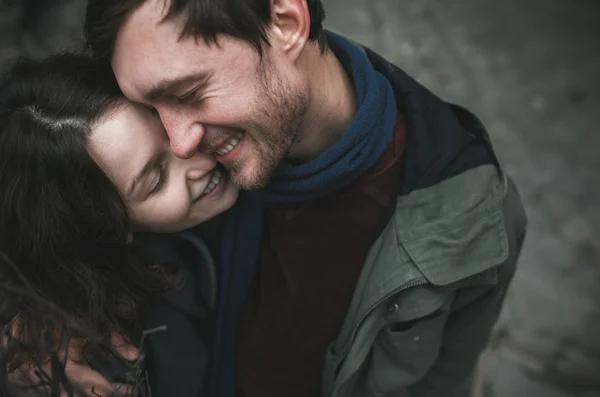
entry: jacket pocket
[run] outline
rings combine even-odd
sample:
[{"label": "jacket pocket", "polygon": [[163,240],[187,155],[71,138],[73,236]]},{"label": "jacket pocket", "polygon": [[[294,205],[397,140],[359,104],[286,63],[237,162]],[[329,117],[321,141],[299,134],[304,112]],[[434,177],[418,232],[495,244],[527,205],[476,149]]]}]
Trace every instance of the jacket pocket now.
[{"label": "jacket pocket", "polygon": [[364,368],[367,373],[363,374],[365,394],[371,396],[401,396],[408,386],[414,384],[423,378],[436,361],[441,345],[444,328],[449,311],[449,302],[438,309],[426,316],[408,321],[392,321],[380,331]]}]

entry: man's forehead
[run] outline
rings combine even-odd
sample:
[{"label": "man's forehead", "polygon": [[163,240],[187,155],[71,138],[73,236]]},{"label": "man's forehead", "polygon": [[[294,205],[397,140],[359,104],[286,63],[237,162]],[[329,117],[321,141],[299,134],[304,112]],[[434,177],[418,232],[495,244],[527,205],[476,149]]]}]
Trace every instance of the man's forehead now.
[{"label": "man's forehead", "polygon": [[145,85],[153,85],[162,74],[170,72],[177,68],[178,56],[176,56],[179,45],[180,29],[176,21],[170,19],[165,21],[163,19],[167,12],[164,0],[147,0],[126,19],[120,29],[117,38],[112,59],[112,66],[120,86],[126,95],[131,96],[141,90]]}]

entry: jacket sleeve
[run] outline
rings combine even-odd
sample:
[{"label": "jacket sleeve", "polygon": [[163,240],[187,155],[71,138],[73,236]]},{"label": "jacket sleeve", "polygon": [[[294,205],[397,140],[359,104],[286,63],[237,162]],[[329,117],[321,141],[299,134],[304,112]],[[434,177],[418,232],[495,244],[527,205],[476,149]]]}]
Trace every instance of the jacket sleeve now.
[{"label": "jacket sleeve", "polygon": [[514,274],[517,262],[525,236],[527,219],[518,194],[511,180],[508,193],[504,206],[505,222],[509,236],[510,256],[504,264],[493,270],[498,274],[497,283],[486,287],[459,289],[455,293],[450,314],[445,324],[440,348],[437,359],[433,366],[418,383],[409,387],[407,395],[411,397],[453,397],[465,391],[467,381],[473,370],[480,353],[486,346],[492,329],[500,313],[506,292]]}]

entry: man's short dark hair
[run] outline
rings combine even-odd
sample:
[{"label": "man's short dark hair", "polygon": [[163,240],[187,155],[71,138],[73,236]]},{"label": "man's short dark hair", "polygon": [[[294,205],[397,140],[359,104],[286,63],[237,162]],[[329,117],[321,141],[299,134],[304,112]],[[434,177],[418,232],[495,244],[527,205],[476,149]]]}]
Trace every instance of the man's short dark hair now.
[{"label": "man's short dark hair", "polygon": [[[268,43],[265,30],[271,18],[270,0],[166,0],[169,8],[164,20],[184,14],[186,16],[181,35],[185,36],[190,35],[203,38],[207,42],[216,42],[217,35],[222,34],[244,40],[252,44],[261,55],[262,45]],[[96,57],[103,58],[112,56],[116,39],[119,29],[128,15],[147,0],[89,0],[88,4],[84,30],[87,46],[91,49]],[[325,16],[322,0],[306,0],[311,19],[309,40],[318,43],[321,51],[325,51],[327,45],[323,27]]]}]

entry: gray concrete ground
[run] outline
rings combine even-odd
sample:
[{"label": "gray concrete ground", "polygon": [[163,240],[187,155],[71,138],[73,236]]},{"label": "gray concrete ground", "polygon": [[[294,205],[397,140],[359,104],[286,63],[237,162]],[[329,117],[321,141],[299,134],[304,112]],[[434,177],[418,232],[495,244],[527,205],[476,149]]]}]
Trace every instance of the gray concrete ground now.
[{"label": "gray concrete ground", "polygon": [[[529,213],[530,227],[520,266],[489,349],[484,354],[474,379],[473,396],[540,397],[600,397],[600,240],[596,238],[600,228],[600,180],[595,174],[600,168],[600,93],[600,3],[592,0],[461,0],[324,0],[328,15],[327,26],[369,46],[388,57],[442,97],[466,105],[476,111],[486,123],[507,170],[515,177]],[[0,60],[19,52],[40,56],[50,49],[77,40],[83,1],[66,0],[67,7],[55,9],[32,30],[20,32],[17,27],[21,12],[17,8],[0,14]],[[12,0],[0,0],[5,5]]]}]

